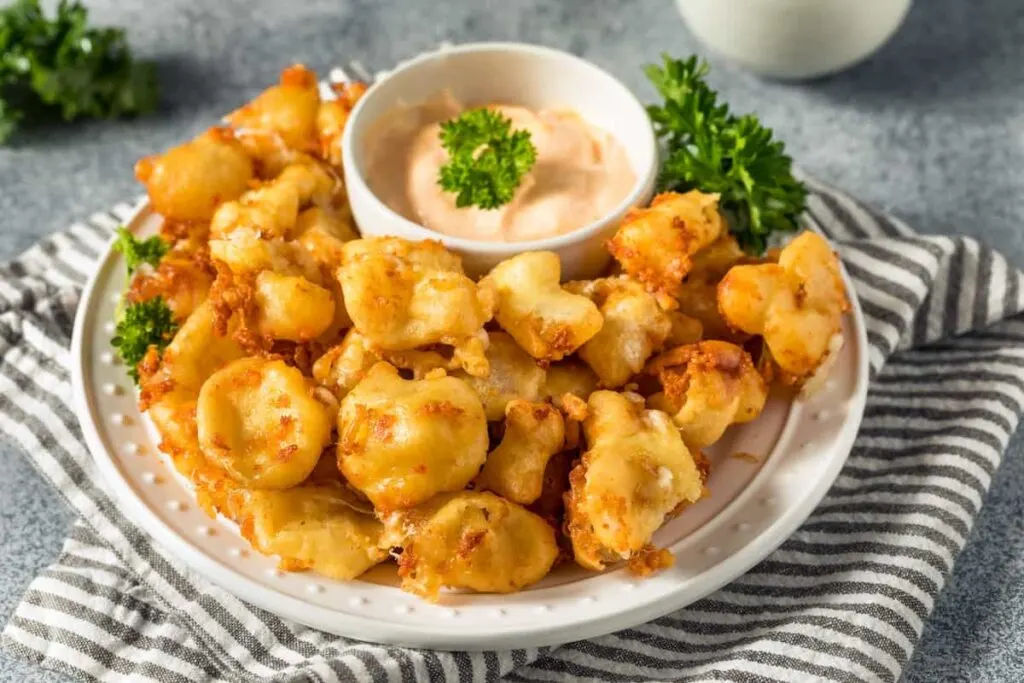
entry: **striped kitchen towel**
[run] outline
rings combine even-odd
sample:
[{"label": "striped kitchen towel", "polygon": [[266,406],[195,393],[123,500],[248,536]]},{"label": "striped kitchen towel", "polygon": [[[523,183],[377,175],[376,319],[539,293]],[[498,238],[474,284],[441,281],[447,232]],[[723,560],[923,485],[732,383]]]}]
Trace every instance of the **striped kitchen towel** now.
[{"label": "striped kitchen towel", "polygon": [[123,206],[49,238],[0,270],[0,428],[18,443],[81,516],[56,563],[34,580],[3,632],[3,647],[21,657],[86,680],[183,682],[230,681],[541,681],[570,680],[895,681],[908,659],[975,518],[1024,405],[1024,321],[1015,317],[1022,309],[1022,274],[998,254],[967,238],[918,235],[898,220],[874,212],[844,195],[811,180],[810,221],[837,244],[866,313],[872,376],[867,412],[850,459],[826,499],[792,538],[748,574],[700,602],[656,621],[612,635],[553,648],[475,653],[447,653],[359,643],[291,623],[248,605],[196,576],[145,534],[113,504],[84,445],[70,398],[68,344],[81,288],[116,223],[130,208]]}]

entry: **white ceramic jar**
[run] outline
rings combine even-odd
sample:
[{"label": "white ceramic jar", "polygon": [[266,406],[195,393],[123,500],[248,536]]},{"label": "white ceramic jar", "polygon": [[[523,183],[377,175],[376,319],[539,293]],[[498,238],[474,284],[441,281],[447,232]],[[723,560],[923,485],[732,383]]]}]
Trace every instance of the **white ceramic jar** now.
[{"label": "white ceramic jar", "polygon": [[870,56],[893,36],[905,18],[912,0],[676,0],[679,10],[693,34],[714,51],[757,73],[777,78],[792,79],[812,78],[840,71]]}]

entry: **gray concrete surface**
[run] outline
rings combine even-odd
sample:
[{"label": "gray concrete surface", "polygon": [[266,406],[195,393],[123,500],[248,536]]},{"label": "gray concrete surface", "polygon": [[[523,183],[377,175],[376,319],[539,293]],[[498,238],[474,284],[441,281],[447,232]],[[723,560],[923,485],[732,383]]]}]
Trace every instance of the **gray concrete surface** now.
[{"label": "gray concrete surface", "polygon": [[[680,56],[698,50],[669,0],[601,1],[580,0],[405,2],[398,0],[272,2],[259,0],[199,1],[96,0],[88,3],[97,20],[127,26],[137,51],[159,62],[165,98],[159,113],[137,122],[103,122],[39,130],[0,150],[0,258],[12,257],[44,234],[63,228],[70,221],[139,192],[130,172],[135,159],[196,132],[273,80],[282,65],[299,60],[321,70],[350,58],[380,68],[446,40],[508,39],[544,43],[583,55],[616,74],[645,97],[651,94],[639,70],[664,50]],[[795,85],[761,80],[712,57],[712,82],[738,110],[754,110],[786,140],[794,157],[805,169],[879,206],[896,212],[921,231],[973,234],[1005,252],[1016,265],[1024,265],[1024,8],[1019,0],[918,0],[901,32],[880,53],[862,65],[830,79]],[[909,683],[941,681],[1024,681],[1024,438],[1014,440],[964,552],[903,678]],[[72,516],[15,446],[0,444],[0,621],[8,616],[32,576],[55,557]],[[0,683],[64,680],[0,655]]]}]

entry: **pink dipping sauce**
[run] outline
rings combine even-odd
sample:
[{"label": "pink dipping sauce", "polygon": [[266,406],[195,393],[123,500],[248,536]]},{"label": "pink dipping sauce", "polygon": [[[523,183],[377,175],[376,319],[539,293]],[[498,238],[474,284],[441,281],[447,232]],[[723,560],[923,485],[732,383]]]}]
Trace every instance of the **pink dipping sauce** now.
[{"label": "pink dipping sauce", "polygon": [[466,109],[447,92],[418,106],[399,106],[374,123],[365,139],[366,176],[369,187],[380,200],[403,217],[439,233],[481,241],[516,242],[546,238],[572,232],[611,212],[629,193],[637,179],[622,145],[612,135],[586,122],[575,112],[563,110],[531,111],[522,107],[501,105],[492,107],[511,120],[513,130],[528,129],[537,152],[536,164],[524,177],[511,202],[491,211],[474,207],[456,208],[455,194],[443,191],[437,182],[440,167],[449,160],[439,138],[440,123],[456,117]]}]

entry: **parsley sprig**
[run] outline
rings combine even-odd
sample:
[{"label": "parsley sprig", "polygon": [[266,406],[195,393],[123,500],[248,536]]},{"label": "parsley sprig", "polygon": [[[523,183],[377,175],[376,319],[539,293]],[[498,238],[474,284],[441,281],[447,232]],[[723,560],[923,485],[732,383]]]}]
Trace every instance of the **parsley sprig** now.
[{"label": "parsley sprig", "polygon": [[155,345],[161,353],[171,340],[178,328],[170,308],[161,296],[150,299],[132,303],[126,306],[119,317],[111,343],[127,367],[127,373],[135,383],[139,383],[138,365],[142,360],[150,347]]},{"label": "parsley sprig", "polygon": [[114,244],[114,249],[120,252],[125,259],[128,277],[132,275],[141,264],[146,263],[156,267],[169,248],[169,243],[158,236],[153,236],[143,240],[137,239],[132,233],[122,226],[117,228],[116,232],[117,238]]},{"label": "parsley sprig", "polygon": [[[150,299],[130,303],[118,310],[116,328],[111,343],[127,367],[127,372],[135,384],[139,383],[138,366],[152,345],[161,353],[172,339],[178,328],[172,310],[162,297],[158,296]],[[156,267],[171,246],[157,235],[143,240],[138,239],[122,226],[117,229],[114,249],[120,252],[125,260],[128,280],[143,262]]]},{"label": "parsley sprig", "polygon": [[112,118],[149,112],[158,104],[155,68],[152,63],[133,60],[122,29],[88,27],[88,12],[80,3],[61,0],[52,19],[43,14],[39,0],[17,0],[0,11],[0,145],[21,126],[59,119],[69,121],[79,118]]},{"label": "parsley sprig", "polygon": [[664,66],[650,65],[644,71],[664,100],[663,105],[647,107],[657,134],[666,142],[667,154],[659,178],[660,189],[682,191],[694,189],[721,195],[720,206],[730,222],[731,231],[744,249],[757,253],[763,252],[772,233],[796,230],[798,217],[805,210],[807,190],[792,174],[791,161],[782,143],[752,115],[734,116],[703,79],[708,73],[708,65],[692,57],[684,61],[664,56]]},{"label": "parsley sprig", "polygon": [[536,151],[529,132],[525,130],[512,131],[512,121],[493,109],[482,108],[468,111],[454,119],[441,124],[440,140],[451,159],[439,170],[438,183],[444,191],[456,193],[456,206],[462,208],[473,205],[483,209],[495,209],[509,202],[526,174],[536,162]]}]

